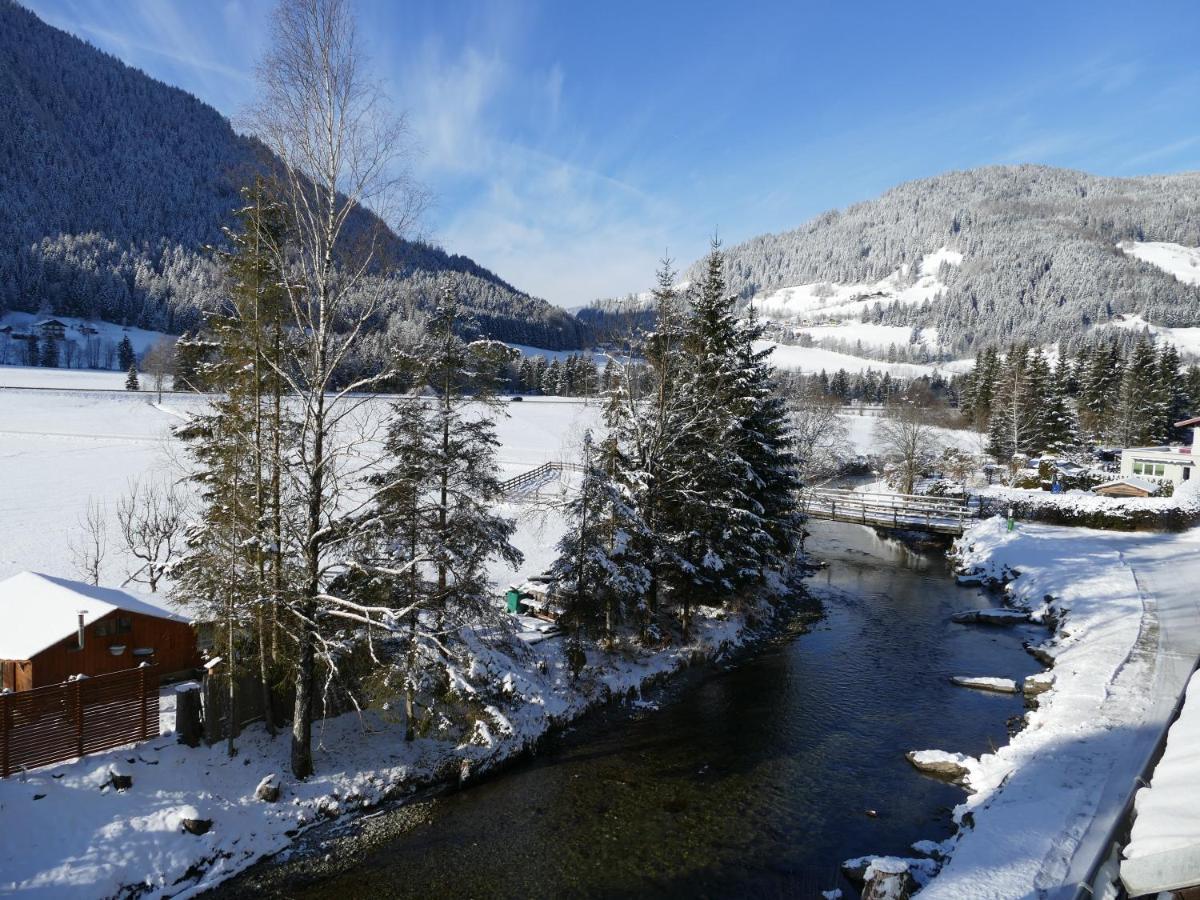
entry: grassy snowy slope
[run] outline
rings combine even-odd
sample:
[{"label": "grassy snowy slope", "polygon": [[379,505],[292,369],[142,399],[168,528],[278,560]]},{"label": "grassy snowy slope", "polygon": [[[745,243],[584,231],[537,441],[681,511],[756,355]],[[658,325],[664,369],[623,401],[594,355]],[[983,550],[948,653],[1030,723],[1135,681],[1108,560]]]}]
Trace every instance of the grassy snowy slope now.
[{"label": "grassy snowy slope", "polygon": [[818,323],[830,320],[859,319],[872,306],[888,307],[896,304],[913,305],[934,299],[945,287],[938,277],[938,270],[943,263],[952,266],[960,265],[964,256],[959,252],[944,247],[923,256],[915,278],[910,277],[907,264],[886,278],[872,284],[844,284],[829,282],[817,282],[782,288],[752,299],[751,303],[762,316],[771,320]]},{"label": "grassy snowy slope", "polygon": [[1200,248],[1188,247],[1176,243],[1164,242],[1150,242],[1122,241],[1116,246],[1125,254],[1147,262],[1167,272],[1186,284],[1200,284]]},{"label": "grassy snowy slope", "polygon": [[814,347],[807,347],[763,341],[757,341],[754,348],[760,350],[768,346],[775,347],[770,361],[779,369],[813,374],[825,371],[830,374],[842,369],[852,374],[872,369],[878,372],[888,372],[894,377],[911,378],[931,375],[938,368],[931,365],[891,362],[855,356],[850,354]]}]

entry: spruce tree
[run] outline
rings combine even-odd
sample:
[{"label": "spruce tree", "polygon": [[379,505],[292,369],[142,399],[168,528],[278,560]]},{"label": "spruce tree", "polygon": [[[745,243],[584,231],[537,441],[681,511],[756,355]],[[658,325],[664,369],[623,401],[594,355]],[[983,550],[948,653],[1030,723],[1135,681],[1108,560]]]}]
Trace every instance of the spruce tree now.
[{"label": "spruce tree", "polygon": [[140,391],[140,383],[138,373],[136,366],[131,364],[128,370],[124,386],[127,391]]},{"label": "spruce tree", "polygon": [[135,355],[133,347],[128,335],[124,335],[118,346],[118,365],[121,370],[128,371],[135,363]]},{"label": "spruce tree", "polygon": [[583,436],[581,486],[566,508],[567,527],[558,545],[559,555],[550,571],[556,580],[556,597],[562,605],[562,621],[568,630],[567,654],[573,677],[577,677],[585,661],[584,641],[603,639],[605,647],[611,647],[618,624],[633,604],[645,595],[650,583],[650,569],[638,551],[644,546],[645,524],[613,477],[617,468],[615,443],[610,438],[603,449],[595,448],[590,431]]},{"label": "spruce tree", "polygon": [[452,284],[447,282],[421,343],[406,355],[404,365],[425,396],[402,399],[393,409],[388,424],[384,470],[368,478],[375,500],[360,523],[361,545],[350,583],[363,607],[382,607],[396,646],[388,661],[386,684],[390,689],[401,685],[411,714],[417,693],[438,694],[433,685],[445,685],[447,658],[464,651],[460,629],[477,625],[495,612],[487,572],[488,561],[498,558],[516,566],[522,556],[510,542],[515,525],[494,511],[501,494],[495,458],[498,447],[493,417],[502,411],[494,393],[507,359],[502,346],[488,340],[468,344],[459,337],[460,305]]}]

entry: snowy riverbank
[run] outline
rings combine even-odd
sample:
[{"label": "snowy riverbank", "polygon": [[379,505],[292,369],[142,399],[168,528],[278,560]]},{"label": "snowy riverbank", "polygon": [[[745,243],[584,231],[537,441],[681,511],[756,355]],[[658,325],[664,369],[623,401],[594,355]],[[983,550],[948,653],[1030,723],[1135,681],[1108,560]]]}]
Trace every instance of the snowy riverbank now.
[{"label": "snowy riverbank", "polygon": [[[145,897],[189,897],[215,885],[267,855],[283,850],[303,830],[331,818],[360,811],[434,783],[476,776],[519,755],[544,735],[612,697],[639,693],[641,688],[702,658],[722,657],[748,638],[744,620],[712,609],[697,610],[692,641],[656,652],[640,652],[628,647],[608,656],[594,655],[578,685],[570,685],[560,641],[546,641],[529,648],[512,638],[493,648],[472,640],[473,659],[463,679],[487,714],[461,739],[422,738],[405,744],[400,724],[377,714],[340,716],[318,725],[314,738],[317,774],[304,783],[288,778],[288,736],[270,739],[261,725],[252,726],[239,738],[239,755],[228,759],[223,745],[190,749],[176,743],[174,735],[0,781],[0,818],[21,824],[20,829],[6,829],[0,848],[0,892],[52,898]],[[269,774],[281,775],[283,795],[275,804],[255,799],[256,786]],[[185,817],[212,819],[212,829],[199,837],[182,831],[180,821]],[[133,787],[121,793],[106,785],[114,768],[133,777]]]},{"label": "snowy riverbank", "polygon": [[1014,898],[1073,885],[1091,877],[1095,863],[1108,851],[1110,834],[1166,726],[1200,650],[1200,611],[1194,598],[1194,586],[1200,579],[1200,530],[1174,534],[1125,534],[1026,524],[1009,533],[998,516],[971,528],[957,546],[960,568],[1005,583],[1007,602],[1056,627],[1053,637],[1040,648],[1042,658],[1052,659],[1053,684],[1026,716],[1025,726],[1007,746],[968,762],[968,795],[953,813],[961,831],[939,848],[919,847],[950,858],[921,894],[922,898]]}]

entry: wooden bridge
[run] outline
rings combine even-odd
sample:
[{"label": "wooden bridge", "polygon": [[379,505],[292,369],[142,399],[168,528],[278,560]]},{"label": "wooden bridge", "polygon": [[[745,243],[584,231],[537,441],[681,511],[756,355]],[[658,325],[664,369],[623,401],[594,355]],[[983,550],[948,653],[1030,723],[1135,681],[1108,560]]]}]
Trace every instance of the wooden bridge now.
[{"label": "wooden bridge", "polygon": [[963,499],[897,494],[858,492],[846,489],[826,488],[810,488],[800,492],[803,511],[811,518],[865,525],[879,528],[913,530],[955,535],[963,534],[965,521],[975,516],[975,510]]}]

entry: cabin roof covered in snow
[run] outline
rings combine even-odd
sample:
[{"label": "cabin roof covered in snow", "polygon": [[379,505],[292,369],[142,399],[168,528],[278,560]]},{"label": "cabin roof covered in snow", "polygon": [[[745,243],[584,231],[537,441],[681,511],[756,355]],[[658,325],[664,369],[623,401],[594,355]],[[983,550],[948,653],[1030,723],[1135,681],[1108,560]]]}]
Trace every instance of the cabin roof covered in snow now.
[{"label": "cabin roof covered in snow", "polygon": [[26,571],[0,581],[0,659],[27,660],[76,632],[79,613],[83,611],[85,627],[118,609],[124,611],[183,622],[188,619],[149,600],[122,590],[99,587],[84,583]]},{"label": "cabin roof covered in snow", "polygon": [[1145,491],[1148,495],[1152,495],[1158,492],[1161,486],[1158,483],[1150,480],[1133,476],[1124,476],[1097,486],[1094,491],[1100,491],[1106,488],[1121,486],[1127,486],[1138,490]]}]

